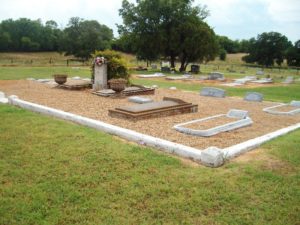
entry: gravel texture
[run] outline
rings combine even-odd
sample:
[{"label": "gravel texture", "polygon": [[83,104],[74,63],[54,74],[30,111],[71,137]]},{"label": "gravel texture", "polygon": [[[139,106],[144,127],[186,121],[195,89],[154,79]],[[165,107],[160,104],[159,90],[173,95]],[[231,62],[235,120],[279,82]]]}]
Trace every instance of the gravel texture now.
[{"label": "gravel texture", "polygon": [[[300,114],[294,116],[274,115],[262,111],[263,108],[279,104],[274,102],[247,102],[240,98],[231,97],[221,98],[206,97],[200,96],[198,93],[186,92],[178,90],[157,89],[155,95],[143,96],[158,101],[166,97],[170,97],[179,98],[187,102],[198,104],[198,112],[160,118],[155,118],[133,122],[123,119],[108,117],[108,109],[113,109],[120,106],[131,105],[136,104],[129,102],[127,98],[112,98],[102,97],[91,94],[91,90],[73,91],[60,89],[33,81],[28,81],[20,80],[18,81],[0,81],[0,91],[6,92],[7,96],[14,94],[20,98],[35,103],[47,106],[99,120],[115,125],[171,141],[202,149],[212,146],[223,148],[263,135],[288,126],[300,122]],[[231,109],[236,109],[247,110],[254,123],[250,126],[238,129],[233,131],[221,133],[211,137],[200,137],[183,134],[172,128],[176,124],[211,116],[218,114],[225,114]]]}]

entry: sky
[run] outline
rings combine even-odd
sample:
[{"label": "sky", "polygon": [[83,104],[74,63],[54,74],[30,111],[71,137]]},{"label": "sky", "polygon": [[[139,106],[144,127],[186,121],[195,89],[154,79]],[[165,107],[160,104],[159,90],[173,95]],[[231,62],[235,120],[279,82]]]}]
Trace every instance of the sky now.
[{"label": "sky", "polygon": [[[276,31],[288,37],[288,39],[294,42],[300,39],[300,0],[194,0],[194,5],[206,5],[211,15],[205,20],[214,30],[216,34],[228,36],[232,40],[240,39],[248,39],[264,32]],[[11,18],[16,19],[24,17],[32,19],[41,19],[43,23],[49,20],[53,20],[57,22],[62,29],[68,24],[69,18],[77,16],[87,20],[96,20],[100,23],[108,26],[114,30],[115,37],[118,35],[116,25],[114,24],[122,24],[122,20],[118,12],[121,7],[122,0],[100,0],[96,1],[90,0],[0,0],[0,21]],[[131,2],[135,2],[135,0],[128,0]]]}]

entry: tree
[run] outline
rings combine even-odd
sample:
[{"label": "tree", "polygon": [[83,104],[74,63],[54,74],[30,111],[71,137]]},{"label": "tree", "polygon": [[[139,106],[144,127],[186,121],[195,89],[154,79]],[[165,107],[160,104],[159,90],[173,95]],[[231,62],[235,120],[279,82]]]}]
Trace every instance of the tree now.
[{"label": "tree", "polygon": [[299,68],[300,64],[300,40],[296,41],[298,42],[295,42],[294,46],[293,46],[289,48],[288,49],[286,53],[287,62],[289,66],[298,66]]},{"label": "tree", "polygon": [[235,53],[239,52],[239,49],[240,45],[238,40],[234,41],[225,36],[217,36],[218,44],[219,42],[220,49],[224,49],[227,53]]},{"label": "tree", "polygon": [[99,24],[98,22],[94,20],[86,21],[78,17],[74,17],[70,19],[68,26],[64,31],[63,43],[62,43],[66,51],[66,55],[73,55],[79,58],[86,59],[90,58],[92,53],[96,50],[102,50],[110,48],[110,45],[113,37],[113,33],[111,29],[104,25]]},{"label": "tree", "polygon": [[249,63],[253,63],[255,62],[259,64],[259,65],[270,66],[274,65],[274,63],[281,65],[284,60],[286,50],[292,45],[290,41],[288,41],[287,37],[277,32],[270,32],[268,33],[263,33],[259,35],[258,35],[257,39],[250,39],[249,48],[249,55],[245,57],[243,57],[243,60]]},{"label": "tree", "polygon": [[152,61],[162,55],[169,58],[171,63],[171,67],[175,67],[175,60],[178,56],[181,62],[181,69],[184,70],[189,62],[196,60],[211,60],[216,54],[217,47],[213,30],[203,21],[208,14],[207,10],[198,6],[192,6],[192,0],[151,0],[137,1],[136,5],[125,0],[123,0],[122,7],[119,12],[123,19],[123,25],[118,26],[121,38],[126,37],[126,40],[130,40],[132,48],[139,58]]}]

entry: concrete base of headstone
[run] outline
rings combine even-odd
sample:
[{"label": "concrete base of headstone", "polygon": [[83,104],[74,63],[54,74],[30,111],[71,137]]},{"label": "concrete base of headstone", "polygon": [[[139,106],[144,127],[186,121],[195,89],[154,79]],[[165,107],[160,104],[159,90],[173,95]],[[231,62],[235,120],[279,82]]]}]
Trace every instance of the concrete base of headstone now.
[{"label": "concrete base of headstone", "polygon": [[128,100],[130,102],[141,104],[143,104],[153,102],[153,100],[149,98],[145,98],[137,96],[131,96],[133,97],[129,97]]},{"label": "concrete base of headstone", "polygon": [[201,163],[205,165],[205,166],[212,167],[219,167],[223,165],[224,163],[224,152],[220,149],[216,147],[209,147],[201,152]]}]

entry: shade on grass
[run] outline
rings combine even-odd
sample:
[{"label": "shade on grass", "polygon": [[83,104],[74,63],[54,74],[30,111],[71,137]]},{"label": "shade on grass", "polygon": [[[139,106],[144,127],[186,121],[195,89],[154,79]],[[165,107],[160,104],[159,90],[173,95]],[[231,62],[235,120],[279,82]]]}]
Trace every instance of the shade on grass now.
[{"label": "shade on grass", "polygon": [[[289,150],[284,148],[286,141],[285,137],[267,145],[268,151],[288,168],[283,174],[280,168],[268,168],[260,161],[249,163],[228,162],[223,168],[214,169],[182,163],[179,159],[158,152],[158,151],[128,143],[112,136],[81,126],[36,114],[10,106],[0,105],[0,224],[192,224],[296,224],[299,219],[299,203],[300,199],[299,186],[299,157],[291,159],[285,155]],[[300,145],[300,130],[288,135],[289,147],[295,149]]]}]

